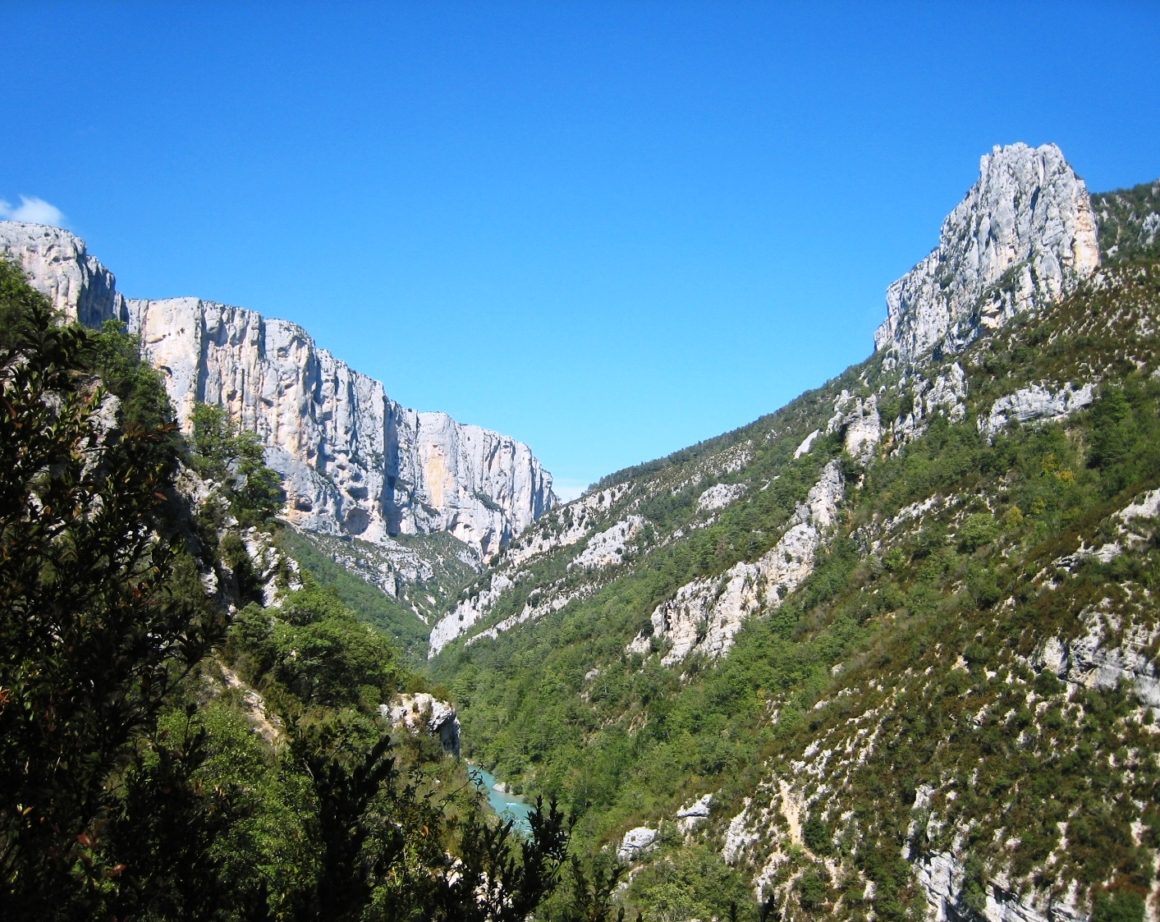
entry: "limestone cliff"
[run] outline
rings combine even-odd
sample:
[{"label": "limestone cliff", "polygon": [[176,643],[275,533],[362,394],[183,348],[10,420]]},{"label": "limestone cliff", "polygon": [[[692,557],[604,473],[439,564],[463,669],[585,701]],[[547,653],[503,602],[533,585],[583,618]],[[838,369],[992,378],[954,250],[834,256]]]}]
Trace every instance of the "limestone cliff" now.
[{"label": "limestone cliff", "polygon": [[182,426],[188,428],[196,401],[222,405],[241,426],[260,435],[270,464],[285,477],[288,520],[309,530],[385,543],[390,535],[447,531],[489,558],[555,503],[551,478],[525,444],[477,426],[459,424],[444,413],[411,411],[390,399],[382,383],[356,371],[316,345],[302,327],[239,308],[193,298],[126,301],[116,290],[113,275],[88,254],[83,242],[60,228],[0,222],[0,247],[26,269],[36,287],[50,296],[64,315],[95,327],[107,319],[122,319],[140,336],[143,355],[162,372]]},{"label": "limestone cliff", "polygon": [[889,287],[887,294],[888,317],[875,334],[876,351],[895,353],[902,362],[910,362],[941,344],[952,352],[974,339],[981,331],[998,327],[1013,316],[1051,304],[1098,268],[1100,256],[1095,217],[1087,190],[1054,144],[1035,148],[1018,144],[997,148],[981,158],[979,180],[943,222],[938,246],[919,264]]},{"label": "limestone cliff", "polygon": [[659,605],[651,614],[648,626],[627,645],[626,652],[647,655],[656,639],[669,642],[670,647],[661,659],[662,665],[673,666],[697,651],[713,659],[726,655],[733,646],[736,635],[746,620],[760,612],[771,612],[812,573],[815,560],[827,530],[834,524],[845,487],[839,462],[831,461],[794,515],[787,530],[772,549],[754,562],[741,561],[718,577],[694,580],[680,587],[672,598]]},{"label": "limestone cliff", "polygon": [[49,298],[55,310],[65,318],[97,329],[108,319],[127,321],[127,311],[124,297],[117,293],[113,274],[90,254],[82,240],[59,228],[19,222],[0,221],[0,254],[14,260],[29,276],[34,286]]}]

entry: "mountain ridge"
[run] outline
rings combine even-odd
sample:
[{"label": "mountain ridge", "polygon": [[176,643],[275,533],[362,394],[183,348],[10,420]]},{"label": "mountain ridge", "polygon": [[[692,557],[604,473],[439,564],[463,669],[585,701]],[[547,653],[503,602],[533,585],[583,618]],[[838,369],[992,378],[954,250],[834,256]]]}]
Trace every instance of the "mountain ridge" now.
[{"label": "mountain ridge", "polygon": [[408,410],[391,399],[381,383],[356,371],[316,344],[302,327],[240,308],[194,298],[131,301],[117,291],[114,277],[71,232],[39,225],[0,222],[0,251],[17,261],[63,316],[96,328],[108,320],[120,321],[140,337],[143,354],[161,370],[181,425],[188,430],[195,402],[221,404],[240,425],[257,433],[266,448],[268,462],[286,478],[288,520],[308,531],[358,537],[389,548],[392,535],[448,531],[486,560],[556,502],[550,475],[523,443],[478,426],[457,423],[444,413]]},{"label": "mountain ridge", "polygon": [[[1019,315],[1033,313],[1057,300],[1094,272],[1100,260],[1093,207],[1084,185],[1054,144],[1033,148],[1021,143],[995,148],[980,159],[980,177],[942,223],[939,246],[887,289],[887,318],[874,334],[875,357],[889,366],[899,363],[917,381],[923,381],[918,361],[936,350],[952,355],[985,333],[993,332]],[[884,435],[875,394],[861,397],[846,394],[824,427],[827,433],[840,432],[845,450],[857,457],[872,452]],[[915,386],[911,410],[895,429],[895,439],[912,438],[923,431],[923,418],[943,411],[955,417],[962,407],[962,369],[952,364],[946,374]],[[431,656],[486,615],[471,602],[458,605],[438,623],[432,633]],[[530,606],[514,622],[531,620],[548,609]],[[709,451],[728,434],[701,443]],[[661,462],[651,462],[631,470],[649,471]],[[616,482],[620,474],[611,474],[598,483]],[[733,609],[724,618],[735,623],[738,617]],[[704,585],[695,594],[704,597],[711,589]],[[760,601],[754,596],[742,605],[751,607]],[[811,557],[813,551],[803,545],[797,549]],[[674,456],[686,456],[697,449],[687,449]]]},{"label": "mountain ridge", "polygon": [[[571,797],[582,813],[578,834],[630,864],[629,908],[663,907],[672,919],[723,918],[746,891],[785,919],[1063,920],[1160,918],[1159,754],[1157,742],[1156,496],[1160,495],[1160,278],[1149,198],[1140,188],[1092,196],[1071,211],[1081,230],[1087,215],[1108,215],[1083,234],[1079,266],[1049,248],[1075,253],[1076,236],[1031,234],[1013,261],[966,277],[979,299],[956,313],[939,307],[927,329],[898,315],[899,342],[883,340],[870,358],[747,427],[604,479],[586,496],[554,511],[519,537],[432,632],[431,674],[455,693],[468,754],[520,788]],[[1011,153],[1032,166],[1047,154],[1021,145]],[[814,523],[809,555],[789,536]],[[1121,252],[1099,254],[1101,230],[1120,241]],[[924,260],[913,269],[919,282],[934,278]],[[1058,182],[1065,203],[1082,184]]]},{"label": "mountain ridge", "polygon": [[606,479],[577,501],[552,509],[517,535],[431,632],[429,673],[452,693],[463,725],[464,752],[516,787],[561,797],[577,812],[576,838],[627,867],[619,899],[660,917],[1059,922],[1160,919],[1160,622],[1154,596],[1160,585],[1160,261],[1155,184],[1091,197],[1055,148],[1018,145],[984,156],[978,182],[943,225],[939,246],[901,280],[872,356],[751,425]]}]

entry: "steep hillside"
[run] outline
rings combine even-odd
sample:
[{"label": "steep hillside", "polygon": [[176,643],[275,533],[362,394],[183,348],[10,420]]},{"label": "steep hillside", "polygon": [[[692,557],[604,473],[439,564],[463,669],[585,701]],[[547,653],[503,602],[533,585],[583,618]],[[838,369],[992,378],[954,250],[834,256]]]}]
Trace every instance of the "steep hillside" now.
[{"label": "steep hillside", "polygon": [[975,919],[1158,918],[1160,748],[1155,721],[1160,703],[1157,516],[1160,511],[1160,266],[1150,248],[1157,216],[1147,187],[1092,199],[1056,149],[1013,146],[983,157],[979,182],[945,221],[937,249],[891,289],[875,356],[753,425],[606,480],[521,535],[432,631],[432,672],[454,689],[469,751],[516,785],[567,796],[582,812],[580,835],[613,848],[632,866],[627,902],[672,919],[757,916],[757,900],[782,918]]}]

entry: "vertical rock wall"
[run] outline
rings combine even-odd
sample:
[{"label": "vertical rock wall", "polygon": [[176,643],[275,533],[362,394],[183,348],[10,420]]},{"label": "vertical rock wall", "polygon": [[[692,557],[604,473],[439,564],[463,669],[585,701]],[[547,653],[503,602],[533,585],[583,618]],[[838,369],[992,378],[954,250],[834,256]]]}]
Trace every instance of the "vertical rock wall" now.
[{"label": "vertical rock wall", "polygon": [[127,317],[125,299],[117,292],[114,275],[90,254],[82,240],[63,230],[42,225],[0,221],[0,254],[13,260],[24,269],[37,289],[48,297],[56,310],[67,320],[76,321],[93,328],[99,328],[107,319],[125,321]]},{"label": "vertical rock wall", "polygon": [[116,291],[114,276],[86,251],[84,243],[63,229],[0,221],[0,251],[17,261],[66,318],[96,327],[108,319],[123,320],[140,337],[143,356],[162,372],[182,427],[188,430],[197,401],[223,406],[242,427],[257,433],[265,447],[268,462],[283,475],[288,499],[286,515],[294,523],[309,530],[358,537],[381,544],[390,535],[448,531],[489,558],[555,503],[551,478],[525,444],[478,426],[461,425],[443,413],[423,413],[405,408],[390,399],[381,383],[360,373],[317,346],[302,327],[240,308],[194,298],[128,301]]}]

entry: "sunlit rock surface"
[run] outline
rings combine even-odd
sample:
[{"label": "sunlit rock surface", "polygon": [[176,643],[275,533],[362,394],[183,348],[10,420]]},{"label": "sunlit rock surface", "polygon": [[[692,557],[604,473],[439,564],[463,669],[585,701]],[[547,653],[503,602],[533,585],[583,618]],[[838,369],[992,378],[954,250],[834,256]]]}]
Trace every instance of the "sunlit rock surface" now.
[{"label": "sunlit rock surface", "polygon": [[65,317],[96,327],[108,319],[123,320],[140,337],[143,354],[162,374],[182,427],[188,430],[196,402],[220,405],[244,428],[259,434],[269,463],[284,476],[289,521],[309,530],[382,542],[390,535],[447,531],[489,558],[555,503],[551,476],[523,443],[481,427],[461,424],[443,413],[411,411],[390,399],[382,383],[360,373],[315,344],[303,327],[244,309],[195,298],[126,301],[116,290],[114,276],[88,253],[83,242],[65,230],[36,225],[0,221],[0,250],[15,260]]},{"label": "sunlit rock surface", "polygon": [[982,330],[995,329],[1015,315],[1052,303],[1097,269],[1099,260],[1096,220],[1085,184],[1068,165],[1058,147],[1049,144],[1036,148],[1018,144],[997,148],[981,158],[979,180],[943,222],[938,246],[919,264],[889,287],[887,294],[888,317],[875,334],[876,351],[891,352],[906,363],[942,344],[952,351],[973,340]]}]

